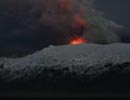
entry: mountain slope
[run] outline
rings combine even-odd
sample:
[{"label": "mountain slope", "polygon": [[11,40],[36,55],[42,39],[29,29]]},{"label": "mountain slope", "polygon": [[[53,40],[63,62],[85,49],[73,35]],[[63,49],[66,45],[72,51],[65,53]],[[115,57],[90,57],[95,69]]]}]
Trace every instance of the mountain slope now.
[{"label": "mountain slope", "polygon": [[[117,69],[113,67],[113,66],[125,64],[123,63],[130,63],[130,52],[129,54],[130,49],[130,45],[128,44],[118,44],[106,45],[86,44],[82,44],[84,45],[80,45],[72,46],[71,45],[61,46],[55,47],[51,46],[35,53],[31,55],[29,55],[25,57],[13,59],[14,58],[2,58],[0,59],[1,69],[1,75],[3,76],[0,76],[2,79],[7,80],[13,81],[14,80],[21,79],[22,81],[26,81],[26,79],[28,79],[32,76],[33,78],[36,74],[36,77],[38,74],[43,75],[41,74],[45,74],[41,72],[45,69],[50,69],[55,70],[66,69],[70,70],[70,74],[72,72],[76,72],[79,76],[83,74],[87,75],[89,75],[85,77],[88,78],[94,75],[96,77],[99,75],[109,72],[110,69]],[[104,67],[107,66],[108,64],[108,67]],[[27,75],[27,76],[24,75],[28,74]],[[118,66],[117,68],[118,71]]]}]

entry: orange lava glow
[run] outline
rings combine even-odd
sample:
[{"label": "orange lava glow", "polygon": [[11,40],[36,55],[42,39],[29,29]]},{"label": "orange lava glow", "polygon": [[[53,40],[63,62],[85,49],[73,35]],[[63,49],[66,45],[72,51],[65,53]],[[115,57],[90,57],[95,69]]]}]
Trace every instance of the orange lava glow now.
[{"label": "orange lava glow", "polygon": [[82,44],[86,43],[86,40],[80,37],[76,38],[69,42],[71,43],[68,44],[75,45]]}]

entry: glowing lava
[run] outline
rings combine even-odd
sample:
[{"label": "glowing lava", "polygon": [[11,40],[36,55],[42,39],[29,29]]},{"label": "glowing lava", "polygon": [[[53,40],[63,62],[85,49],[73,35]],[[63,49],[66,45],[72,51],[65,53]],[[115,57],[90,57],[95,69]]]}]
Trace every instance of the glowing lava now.
[{"label": "glowing lava", "polygon": [[74,38],[72,41],[71,40],[69,44],[74,45],[82,44],[86,43],[86,40],[80,37],[76,37],[78,38]]}]

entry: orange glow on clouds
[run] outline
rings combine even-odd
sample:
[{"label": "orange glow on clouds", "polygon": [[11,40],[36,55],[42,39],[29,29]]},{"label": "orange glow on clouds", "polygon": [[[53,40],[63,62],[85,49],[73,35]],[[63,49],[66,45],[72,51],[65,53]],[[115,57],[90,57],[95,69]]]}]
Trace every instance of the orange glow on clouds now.
[{"label": "orange glow on clouds", "polygon": [[71,25],[75,28],[80,29],[81,27],[85,27],[87,23],[86,19],[84,19],[80,16],[79,15],[75,15],[73,21],[73,25]]},{"label": "orange glow on clouds", "polygon": [[60,8],[62,11],[62,12],[67,13],[71,12],[73,7],[73,0],[59,0],[59,4]]}]

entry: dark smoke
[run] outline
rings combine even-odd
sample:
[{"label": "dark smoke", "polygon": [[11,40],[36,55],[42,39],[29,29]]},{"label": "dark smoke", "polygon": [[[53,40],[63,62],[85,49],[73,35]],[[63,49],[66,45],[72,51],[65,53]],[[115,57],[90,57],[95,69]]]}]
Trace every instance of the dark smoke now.
[{"label": "dark smoke", "polygon": [[[29,53],[33,53],[34,51],[42,49],[50,45],[62,45],[67,44],[69,39],[71,35],[76,34],[78,34],[85,38],[88,42],[99,43],[108,43],[121,42],[125,40],[126,38],[123,34],[124,30],[123,26],[117,24],[111,21],[106,19],[97,11],[92,7],[92,0],[73,0],[74,2],[69,4],[66,9],[60,9],[63,5],[60,6],[59,1],[60,0],[1,0],[0,3],[0,35],[0,56],[17,56],[15,55],[21,56],[25,55]],[[83,34],[79,34],[79,32],[80,28],[76,31],[72,24],[75,16],[80,16],[78,17],[86,21],[87,21],[88,24],[84,27],[83,32],[80,31]],[[124,39],[121,39],[122,35],[124,36]],[[82,9],[83,13],[81,14],[80,12]]]}]

